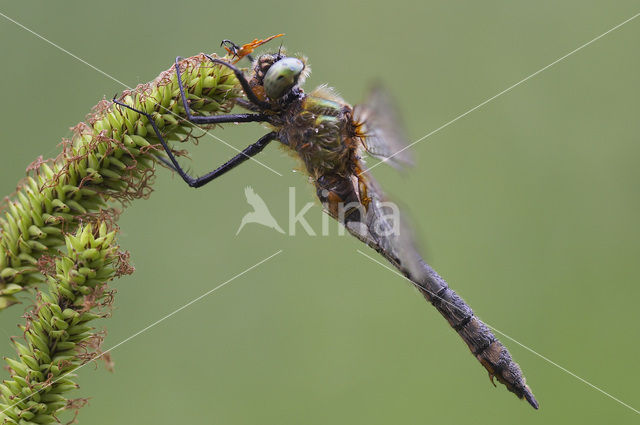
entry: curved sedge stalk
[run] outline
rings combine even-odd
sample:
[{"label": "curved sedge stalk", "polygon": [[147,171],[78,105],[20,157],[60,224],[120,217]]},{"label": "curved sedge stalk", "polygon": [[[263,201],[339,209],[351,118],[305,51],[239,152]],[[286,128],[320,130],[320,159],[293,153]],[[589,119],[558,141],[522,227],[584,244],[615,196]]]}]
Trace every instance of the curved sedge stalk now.
[{"label": "curved sedge stalk", "polygon": [[[64,394],[78,386],[72,381],[74,370],[102,355],[99,348],[103,335],[87,325],[89,321],[105,316],[112,294],[105,285],[110,279],[132,271],[114,241],[115,232],[107,230],[120,213],[114,201],[125,207],[132,200],[150,195],[154,168],[161,151],[151,124],[144,116],[103,99],[86,119],[73,128],[74,136],[70,141],[63,141],[63,151],[57,158],[45,161],[39,158],[26,169],[31,174],[20,182],[14,194],[5,199],[0,218],[0,310],[18,302],[16,294],[41,282],[49,284],[46,293],[38,292],[35,306],[26,316],[26,324],[21,327],[25,341],[13,341],[18,353],[17,359],[5,358],[12,377],[0,384],[0,423],[36,424],[59,423],[57,414],[65,410],[78,410],[84,399],[68,400]],[[182,139],[191,134],[193,125],[182,119],[185,115],[174,66],[150,82],[123,93],[119,100],[149,114],[167,139]],[[235,75],[225,67],[213,64],[202,54],[181,61],[179,65],[183,83],[193,111],[211,114],[230,110],[241,91]]]},{"label": "curved sedge stalk", "polygon": [[106,222],[93,225],[81,225],[75,234],[64,237],[67,252],[56,259],[47,273],[48,290],[38,293],[36,304],[26,315],[26,323],[20,326],[23,333],[22,342],[14,338],[13,343],[18,354],[17,358],[5,358],[12,376],[0,385],[0,422],[11,424],[40,424],[59,423],[58,414],[66,410],[76,410],[85,403],[86,399],[68,399],[66,394],[79,386],[73,381],[73,371],[88,362],[104,356],[100,349],[103,334],[89,325],[94,319],[106,317],[112,300],[113,292],[107,286],[108,282],[119,275],[128,274],[133,270],[126,262],[127,256],[120,252],[114,243],[115,231],[109,231]]},{"label": "curved sedge stalk", "polygon": [[[15,294],[43,280],[39,262],[44,253],[53,253],[64,244],[63,233],[72,231],[87,217],[115,218],[119,212],[108,203],[115,200],[124,205],[134,199],[148,196],[159,145],[151,125],[144,116],[103,99],[93,110],[86,120],[75,126],[72,140],[63,142],[63,151],[56,159],[44,161],[40,158],[28,167],[30,175],[20,183],[15,193],[7,199],[0,220],[0,310],[17,302]],[[232,71],[225,67],[211,63],[203,54],[180,61],[180,68],[183,82],[194,111],[212,114],[228,111],[233,105],[233,99],[241,95],[237,80]],[[190,134],[193,125],[183,120],[185,114],[176,78],[175,68],[173,67],[158,76],[155,80],[122,94],[119,100],[151,115],[157,126],[168,139],[178,139]]]}]

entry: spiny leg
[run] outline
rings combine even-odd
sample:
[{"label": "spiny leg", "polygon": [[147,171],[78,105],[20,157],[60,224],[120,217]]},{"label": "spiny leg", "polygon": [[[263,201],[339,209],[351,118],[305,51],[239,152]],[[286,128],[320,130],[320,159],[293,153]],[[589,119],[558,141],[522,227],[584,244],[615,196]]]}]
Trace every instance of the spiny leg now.
[{"label": "spiny leg", "polygon": [[[179,61],[183,59],[180,57],[176,57],[175,64],[176,74],[183,105],[187,119],[196,124],[212,124],[232,122],[263,122],[268,121],[268,117],[263,114],[248,114],[244,113],[208,116],[194,116],[191,112],[185,90],[182,81],[180,70]],[[211,57],[207,56],[209,59],[213,59]]]},{"label": "spiny leg", "polygon": [[142,115],[145,116],[151,125],[155,133],[168,156],[171,162],[168,164],[166,160],[161,161],[167,165],[172,164],[171,165],[171,169],[172,167],[189,185],[194,179],[185,172],[180,165],[174,155],[156,124],[155,121],[151,115],[147,113],[132,107],[118,100],[115,97],[111,100],[116,104],[129,109]]},{"label": "spiny leg", "polygon": [[[203,186],[214,179],[239,165],[263,150],[266,145],[277,137],[277,132],[272,132],[267,134],[225,163],[221,166],[201,177],[194,178],[186,173],[177,160],[164,138],[151,115],[147,113],[132,107],[118,100],[114,96],[113,102],[118,105],[122,106],[145,116],[148,120],[169,158],[170,162],[161,159],[162,162],[174,169],[189,186],[196,188]],[[222,122],[233,122],[233,119]],[[218,117],[226,117],[222,115]]]},{"label": "spiny leg", "polygon": [[216,169],[203,176],[194,179],[192,183],[188,182],[191,187],[198,188],[206,184],[241,164],[262,151],[271,141],[276,140],[277,136],[277,132],[270,132],[259,139],[254,143],[250,145],[241,152],[225,163]]},{"label": "spiny leg", "polygon": [[174,165],[173,166],[172,162],[163,157],[159,155],[156,155],[156,159],[163,163],[164,165],[165,166],[175,172],[177,172],[178,171]]},{"label": "spiny leg", "polygon": [[255,112],[261,112],[261,108],[252,103],[245,99],[241,98],[237,98],[235,99],[234,100],[236,105],[237,105],[245,109]]},{"label": "spiny leg", "polygon": [[[203,176],[196,178],[191,178],[191,182],[186,180],[185,180],[190,187],[198,188],[206,184],[229,171],[262,151],[267,145],[267,144],[276,139],[276,133],[272,132],[267,134],[254,143],[250,145],[231,159],[216,169]],[[173,171],[178,172],[181,176],[186,173],[182,173],[172,162],[160,156],[156,158]]]},{"label": "spiny leg", "polygon": [[271,105],[267,102],[259,100],[251,88],[242,71],[233,65],[229,63],[222,60],[213,58],[209,55],[205,54],[204,56],[208,58],[211,62],[219,64],[225,66],[229,68],[233,71],[235,75],[242,87],[248,100],[257,106],[264,110],[270,109]]}]

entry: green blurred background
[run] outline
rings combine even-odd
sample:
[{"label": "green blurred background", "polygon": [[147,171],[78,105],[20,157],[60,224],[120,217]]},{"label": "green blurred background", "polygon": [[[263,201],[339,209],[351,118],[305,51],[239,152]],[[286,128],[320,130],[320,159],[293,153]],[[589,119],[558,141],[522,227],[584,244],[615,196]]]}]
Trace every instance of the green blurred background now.
[{"label": "green blurred background", "polygon": [[[314,198],[313,190],[289,156],[272,145],[258,159],[281,173],[281,177],[252,162],[196,192],[161,168],[152,198],[134,203],[120,219],[122,246],[131,251],[137,273],[114,283],[118,290],[113,317],[101,323],[109,331],[104,348],[112,346],[280,249],[283,253],[113,351],[116,367],[114,374],[89,366],[80,371],[78,396],[93,397],[79,417],[84,424],[143,423],[292,424],[633,423],[638,415],[511,341],[502,338],[525,373],[542,409],[535,411],[501,387],[493,388],[483,370],[448,324],[406,282],[356,252],[362,245],[348,236],[310,237],[299,228],[295,238],[252,224],[235,236],[241,217],[250,210],[242,192],[249,184],[263,197],[282,226],[286,226],[289,186],[296,187],[298,208]],[[416,167],[403,175],[385,166],[373,172],[393,197],[402,202],[415,224],[427,258],[486,322],[636,408],[640,407],[637,360],[640,356],[637,264],[640,251],[640,166],[640,57],[637,53],[640,19],[633,21],[415,146]],[[147,3],[113,0],[106,2],[4,2],[0,11],[129,85],[146,82],[171,65],[174,56],[216,51],[223,37],[242,43],[284,31],[288,51],[306,53],[314,70],[306,89],[328,82],[353,104],[363,99],[369,82],[379,79],[395,93],[412,141],[417,139],[640,11],[637,1],[474,1],[268,2],[156,1]],[[56,156],[59,142],[96,102],[124,87],[0,17],[2,48],[0,127],[0,194],[10,194],[28,164],[39,155]],[[203,173],[235,153],[211,138],[191,149],[193,170]],[[218,130],[216,134],[241,149],[266,131],[256,124]],[[0,314],[1,354],[13,354],[8,342],[27,303]],[[316,204],[306,217],[318,230],[322,212]]]}]

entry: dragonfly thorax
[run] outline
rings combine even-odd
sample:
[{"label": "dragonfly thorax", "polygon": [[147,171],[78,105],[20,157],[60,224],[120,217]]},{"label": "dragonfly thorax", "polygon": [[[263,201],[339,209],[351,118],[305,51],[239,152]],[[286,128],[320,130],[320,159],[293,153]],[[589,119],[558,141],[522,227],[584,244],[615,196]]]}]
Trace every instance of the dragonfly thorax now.
[{"label": "dragonfly thorax", "polygon": [[356,160],[360,143],[354,131],[354,126],[352,118],[352,107],[324,85],[292,104],[285,113],[283,122],[279,129],[279,139],[286,145],[297,153],[304,163],[309,174],[314,179],[326,174],[333,174],[344,176],[350,175],[356,166]]}]

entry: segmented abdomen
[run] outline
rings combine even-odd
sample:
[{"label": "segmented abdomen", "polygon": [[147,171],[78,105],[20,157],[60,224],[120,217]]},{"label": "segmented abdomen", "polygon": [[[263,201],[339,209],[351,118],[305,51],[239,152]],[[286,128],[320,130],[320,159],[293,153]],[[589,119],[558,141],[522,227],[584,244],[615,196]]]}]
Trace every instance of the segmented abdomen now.
[{"label": "segmented abdomen", "polygon": [[[491,331],[488,326],[475,316],[472,310],[421,257],[415,248],[409,229],[403,226],[392,232],[393,226],[388,220],[389,214],[381,192],[372,177],[365,173],[360,173],[347,178],[336,175],[324,175],[316,180],[317,194],[329,214],[343,223],[349,232],[385,257],[388,261],[407,277],[436,308],[465,342],[473,354],[489,373],[491,379],[495,378],[520,398],[526,399],[534,408],[538,409],[538,404],[529,388],[519,367],[512,359],[510,353]],[[354,213],[338,214],[340,203],[355,203],[363,203]]]},{"label": "segmented abdomen", "polygon": [[534,408],[538,409],[538,404],[530,389],[526,384],[524,376],[518,364],[513,361],[509,352],[506,348],[495,336],[488,326],[475,316],[472,310],[447,284],[427,263],[421,262],[424,269],[424,277],[417,282],[413,276],[408,276],[418,287],[427,300],[433,304],[465,342],[473,354],[487,370],[492,380],[494,377],[520,398],[526,399]]}]

